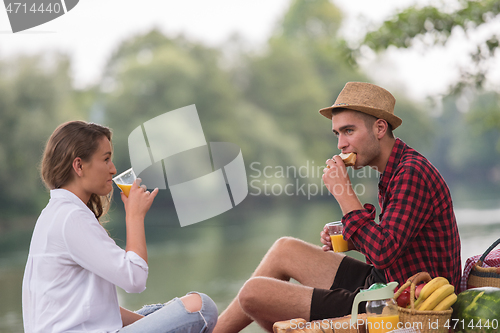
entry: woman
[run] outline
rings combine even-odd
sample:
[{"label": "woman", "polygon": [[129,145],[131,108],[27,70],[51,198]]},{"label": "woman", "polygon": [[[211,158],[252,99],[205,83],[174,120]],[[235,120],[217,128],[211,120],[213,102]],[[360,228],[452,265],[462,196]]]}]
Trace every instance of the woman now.
[{"label": "woman", "polygon": [[148,273],[147,252],[144,228],[144,218],[158,192],[157,188],[151,193],[139,185],[139,178],[132,187],[128,199],[122,192],[121,196],[126,212],[126,250],[119,248],[99,223],[99,219],[107,212],[112,192],[112,178],[117,172],[112,160],[111,130],[100,125],[78,121],[64,123],[56,129],[48,141],[43,156],[41,168],[42,179],[50,190],[50,200],[38,219],[33,234],[23,282],[23,316],[25,332],[118,332],[122,333],[151,332],[211,332],[217,320],[217,308],[209,297],[200,293],[192,293],[164,304],[146,306],[136,313],[119,307],[115,285],[129,292],[138,293],[144,290]]}]

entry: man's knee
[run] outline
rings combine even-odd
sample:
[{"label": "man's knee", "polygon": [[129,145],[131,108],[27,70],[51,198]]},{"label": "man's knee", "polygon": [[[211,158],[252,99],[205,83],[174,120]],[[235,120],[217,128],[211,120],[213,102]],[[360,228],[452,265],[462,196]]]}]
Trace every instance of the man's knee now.
[{"label": "man's knee", "polygon": [[259,303],[261,298],[260,293],[265,289],[266,278],[262,277],[254,277],[246,281],[240,291],[238,295],[238,300],[243,311],[248,314],[252,316],[259,307]]},{"label": "man's knee", "polygon": [[303,242],[298,239],[292,237],[287,236],[283,237],[282,237],[275,241],[275,242],[272,247],[273,251],[276,251],[285,253],[289,253],[290,250],[295,248],[297,244]]}]

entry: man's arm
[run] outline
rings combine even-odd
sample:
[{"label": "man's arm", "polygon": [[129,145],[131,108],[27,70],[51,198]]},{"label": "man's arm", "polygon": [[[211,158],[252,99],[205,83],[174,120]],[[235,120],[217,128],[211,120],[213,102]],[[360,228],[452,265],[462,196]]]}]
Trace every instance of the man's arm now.
[{"label": "man's arm", "polygon": [[[326,187],[338,202],[344,216],[350,212],[363,209],[363,207],[359,199],[353,189],[344,163],[339,156],[335,156],[325,162],[329,167],[324,169],[323,180]],[[320,241],[324,244],[323,249],[325,251],[333,250],[330,238],[326,226],[320,234]],[[351,240],[348,240],[348,250],[358,250]]]},{"label": "man's arm", "polygon": [[397,261],[425,224],[432,216],[433,208],[431,194],[419,172],[413,168],[399,172],[393,179],[384,206],[384,210],[379,223],[375,222],[375,206],[367,204],[363,210],[351,212],[344,216],[343,221],[345,222],[344,231],[346,238],[351,239],[356,246],[370,261],[376,268],[383,269],[390,266]]}]

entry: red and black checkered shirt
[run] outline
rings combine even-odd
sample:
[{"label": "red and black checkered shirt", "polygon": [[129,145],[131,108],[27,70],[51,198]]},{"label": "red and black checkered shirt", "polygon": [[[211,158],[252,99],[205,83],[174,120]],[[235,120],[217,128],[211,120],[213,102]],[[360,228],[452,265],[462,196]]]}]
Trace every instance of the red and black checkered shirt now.
[{"label": "red and black checkered shirt", "polygon": [[370,204],[365,204],[363,209],[350,212],[343,217],[344,237],[351,240],[360,252],[366,256],[367,262],[385,273],[386,282],[395,281],[402,284],[415,273],[426,271],[433,277],[441,276],[446,278],[458,289],[461,273],[460,240],[449,189],[437,169],[423,156],[397,138],[386,167],[379,180],[379,203],[382,210],[379,216],[379,223],[375,222],[376,208]]}]

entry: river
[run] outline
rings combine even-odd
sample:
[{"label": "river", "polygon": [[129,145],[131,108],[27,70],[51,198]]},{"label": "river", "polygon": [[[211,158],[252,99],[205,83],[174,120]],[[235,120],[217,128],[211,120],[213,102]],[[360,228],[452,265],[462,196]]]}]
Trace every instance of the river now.
[{"label": "river", "polygon": [[[149,258],[150,271],[147,290],[140,294],[128,294],[118,289],[120,304],[133,310],[145,304],[163,302],[193,290],[204,292],[212,297],[222,312],[249,276],[267,250],[277,238],[287,235],[297,237],[319,245],[319,232],[325,223],[339,218],[338,207],[328,202],[323,201],[302,205],[278,204],[263,205],[254,198],[246,203],[245,216],[237,208],[202,223],[182,228],[178,227],[175,222],[165,223],[163,216],[153,214],[147,219]],[[22,332],[21,285],[28,245],[26,243],[26,251],[0,254],[0,333],[15,333]],[[496,209],[487,210],[457,209],[456,214],[462,241],[462,266],[468,257],[482,253],[500,236],[500,210]],[[114,233],[116,222],[112,222],[106,227],[119,244],[123,244],[123,234]],[[253,324],[243,331],[246,333],[262,332],[257,325]]]}]

